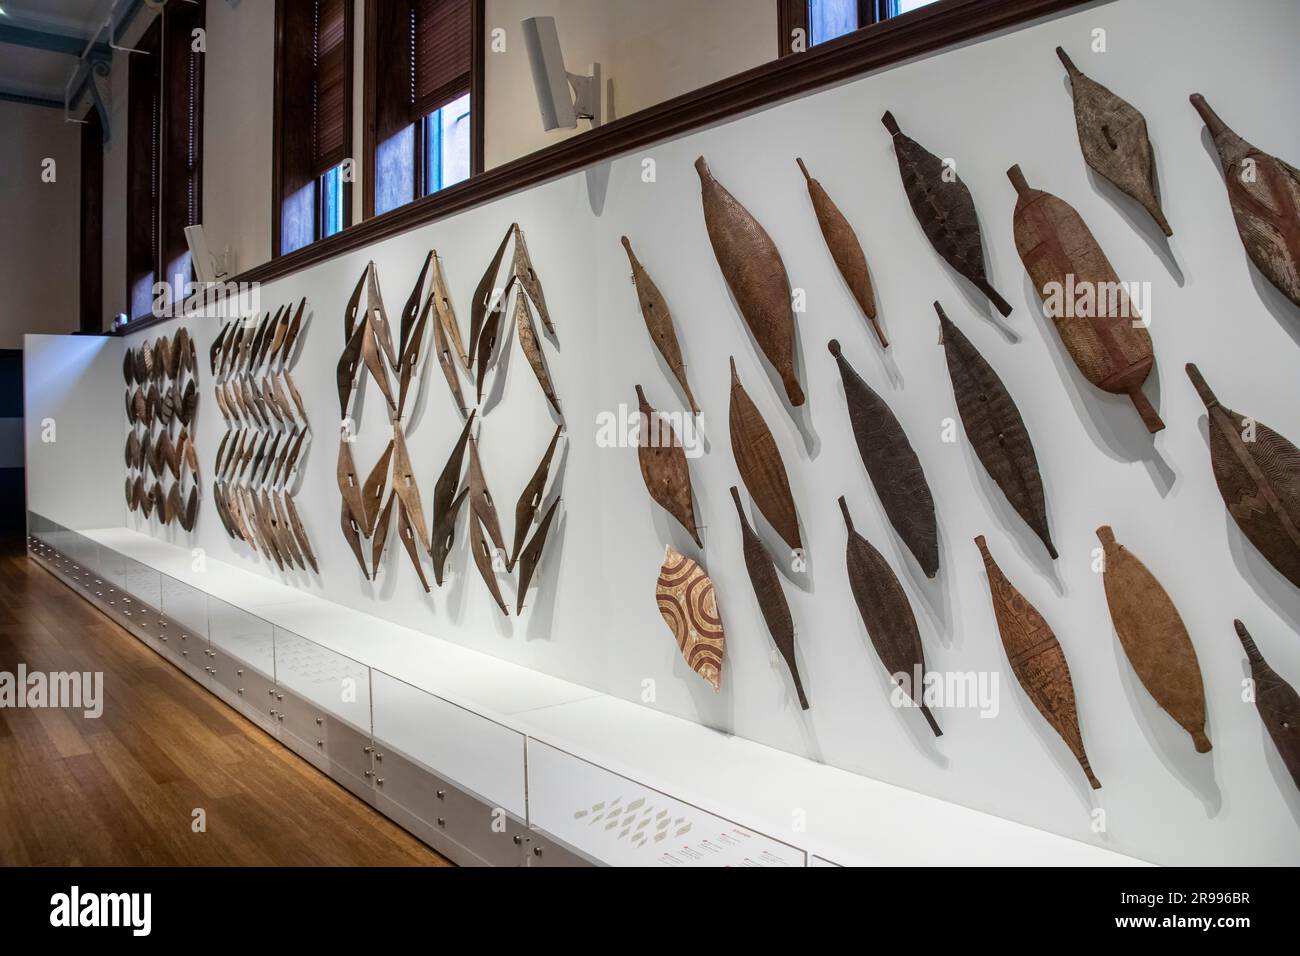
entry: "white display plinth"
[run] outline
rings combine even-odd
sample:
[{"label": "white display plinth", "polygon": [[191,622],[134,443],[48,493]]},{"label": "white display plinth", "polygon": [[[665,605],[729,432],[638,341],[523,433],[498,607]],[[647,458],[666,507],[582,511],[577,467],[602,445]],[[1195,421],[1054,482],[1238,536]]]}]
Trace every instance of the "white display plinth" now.
[{"label": "white display plinth", "polygon": [[[847,865],[1142,865],[1142,861],[802,758],[582,687],[332,603],[209,558],[197,562],[190,551],[121,527],[78,532],[82,537],[375,671],[375,737],[385,736],[407,754],[603,863],[658,865],[807,865],[813,859]],[[424,714],[403,711],[393,690],[405,684],[455,706]],[[455,707],[499,726],[499,732],[452,732],[460,717]],[[626,817],[598,827],[584,822],[617,799],[625,799]],[[664,818],[674,834],[659,841],[637,835],[637,827],[657,829]],[[527,740],[528,760],[515,741]],[[523,806],[512,795],[527,793]]]}]

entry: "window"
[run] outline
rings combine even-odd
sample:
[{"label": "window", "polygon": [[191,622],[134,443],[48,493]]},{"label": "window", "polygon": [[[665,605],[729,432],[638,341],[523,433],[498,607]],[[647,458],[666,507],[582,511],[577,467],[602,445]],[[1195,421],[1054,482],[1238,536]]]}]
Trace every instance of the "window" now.
[{"label": "window", "polygon": [[351,0],[276,0],[276,84],[273,210],[273,256],[286,254],[342,230],[351,220],[351,176],[344,174],[352,146],[351,115],[353,73]]},{"label": "window", "polygon": [[103,299],[102,283],[103,231],[103,128],[98,108],[92,105],[80,130],[80,256],[79,260],[80,316],[79,328],[84,332],[97,333],[102,331]]},{"label": "window", "polygon": [[365,210],[367,215],[381,214],[468,178],[479,161],[476,141],[477,105],[471,91],[476,38],[480,34],[481,0],[367,0],[367,99]]},{"label": "window", "polygon": [[[155,283],[165,282],[182,292],[192,277],[184,227],[201,221],[202,195],[202,105],[203,87],[202,54],[193,50],[193,32],[204,24],[204,0],[172,0],[142,35],[129,59],[127,138],[127,316],[133,320],[153,313]],[[169,304],[170,294],[161,298]]]},{"label": "window", "polygon": [[190,256],[183,229],[202,221],[202,168],[203,54],[194,49],[194,32],[204,26],[204,4],[173,0],[163,11],[163,95],[164,117],[161,140],[161,170],[160,243],[162,274],[172,292],[183,299],[185,287],[192,279]]},{"label": "window", "polygon": [[779,22],[781,55],[796,52],[796,37],[803,37],[807,48],[844,35],[858,29],[909,12],[933,2],[935,0],[781,0]]},{"label": "window", "polygon": [[126,246],[127,274],[127,318],[132,319],[150,315],[159,257],[159,150],[161,117],[160,20],[155,20],[135,45],[137,52],[130,55],[128,77],[127,163],[127,229]]}]

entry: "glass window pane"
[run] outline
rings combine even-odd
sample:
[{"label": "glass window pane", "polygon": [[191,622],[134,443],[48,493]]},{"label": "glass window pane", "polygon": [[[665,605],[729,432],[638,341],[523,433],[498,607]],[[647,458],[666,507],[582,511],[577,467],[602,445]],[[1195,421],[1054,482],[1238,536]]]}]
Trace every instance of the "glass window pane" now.
[{"label": "glass window pane", "polygon": [[470,170],[470,108],[469,94],[467,93],[427,115],[425,119],[425,165],[427,190],[431,193],[469,178]]},{"label": "glass window pane", "polygon": [[896,16],[927,5],[935,1],[933,0],[892,0],[891,7],[892,5],[891,15]]},{"label": "glass window pane", "polygon": [[307,245],[314,241],[316,189],[316,184],[313,180],[283,201],[281,216],[281,254],[287,254]]},{"label": "glass window pane", "polygon": [[152,314],[153,310],[154,297],[153,288],[155,280],[155,274],[151,272],[136,279],[132,286],[130,301],[130,314],[128,318],[133,319],[144,317]]},{"label": "glass window pane", "polygon": [[168,264],[165,275],[165,279],[169,286],[165,294],[169,301],[174,298],[180,301],[184,300],[188,286],[192,279],[191,266],[191,257],[187,247],[185,251]]},{"label": "glass window pane", "polygon": [[326,172],[322,178],[322,237],[330,236],[342,230],[343,226],[344,198],[342,167],[340,164]]},{"label": "glass window pane", "polygon": [[470,99],[468,93],[439,109],[441,123],[441,187],[451,186],[470,177]]},{"label": "glass window pane", "polygon": [[375,215],[381,214],[411,201],[415,198],[414,139],[415,127],[412,123],[379,145],[376,152],[375,187]]},{"label": "glass window pane", "polygon": [[[809,0],[809,11],[810,41],[814,45],[836,38],[859,28],[857,0]],[[907,2],[907,0],[897,0],[897,2]]]}]

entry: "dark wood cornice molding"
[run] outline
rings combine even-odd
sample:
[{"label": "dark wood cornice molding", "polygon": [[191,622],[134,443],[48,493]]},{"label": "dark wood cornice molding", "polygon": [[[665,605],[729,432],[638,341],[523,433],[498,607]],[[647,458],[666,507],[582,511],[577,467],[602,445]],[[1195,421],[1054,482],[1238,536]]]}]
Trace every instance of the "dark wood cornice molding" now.
[{"label": "dark wood cornice molding", "polygon": [[[648,108],[530,154],[377,217],[368,219],[328,238],[252,268],[229,280],[238,283],[268,282],[429,223],[628,152],[879,69],[1086,4],[1097,0],[940,0],[934,4],[824,43],[805,53],[786,56]],[[145,327],[147,320],[127,325],[124,334]]]}]

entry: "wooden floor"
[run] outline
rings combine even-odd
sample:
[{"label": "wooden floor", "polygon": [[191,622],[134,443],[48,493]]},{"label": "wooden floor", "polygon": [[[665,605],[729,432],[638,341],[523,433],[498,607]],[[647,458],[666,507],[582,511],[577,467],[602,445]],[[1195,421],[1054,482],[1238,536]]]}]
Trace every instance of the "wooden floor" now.
[{"label": "wooden floor", "polygon": [[[0,671],[15,673],[20,661],[31,671],[103,671],[105,704],[101,719],[85,719],[80,711],[0,708],[0,865],[452,865],[447,861],[311,767],[145,647],[25,555],[21,538],[0,541]],[[193,810],[206,812],[206,832],[192,832]]]}]

